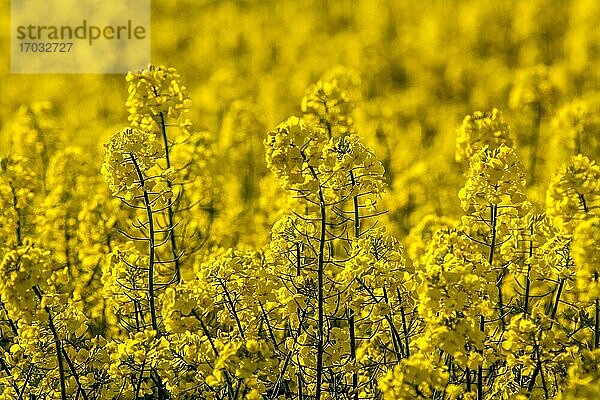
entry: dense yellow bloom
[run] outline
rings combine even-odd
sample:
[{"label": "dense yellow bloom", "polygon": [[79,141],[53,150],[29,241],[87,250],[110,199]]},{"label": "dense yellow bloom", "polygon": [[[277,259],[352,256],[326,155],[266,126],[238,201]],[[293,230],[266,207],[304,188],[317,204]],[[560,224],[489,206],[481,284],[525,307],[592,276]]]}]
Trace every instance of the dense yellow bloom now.
[{"label": "dense yellow bloom", "polygon": [[[451,0],[426,5],[398,0],[308,1],[166,1],[152,1],[152,58],[177,62],[177,68],[155,64],[127,74],[126,79],[112,75],[0,75],[0,399],[49,399],[314,400],[403,399],[459,400],[597,398],[600,299],[598,279],[599,142],[598,138],[600,7],[594,0],[480,2]],[[9,26],[9,2],[0,2],[0,27]],[[110,135],[123,122],[130,126]]]},{"label": "dense yellow bloom", "polygon": [[42,186],[43,188],[50,160],[54,153],[63,146],[63,138],[55,116],[56,112],[52,103],[47,101],[40,101],[21,106],[5,128],[8,137],[10,141],[8,144],[12,155],[23,157],[29,159],[29,168],[37,175],[41,177]]},{"label": "dense yellow bloom", "polygon": [[[185,87],[181,83],[179,73],[172,67],[156,66],[151,65],[142,71],[130,72],[126,75],[126,80],[129,84],[126,106],[128,112],[131,125],[143,130],[159,132],[161,128],[160,123],[164,124],[166,118],[179,118],[182,113],[189,110],[191,103]],[[185,130],[188,124],[183,120],[181,127]]]},{"label": "dense yellow bloom", "polygon": [[460,393],[460,389],[458,392],[448,385],[449,374],[446,368],[433,365],[430,360],[419,353],[405,360],[388,372],[378,384],[383,393],[386,400],[403,399],[428,399],[433,398],[434,391],[443,391],[447,390],[454,395],[449,398],[456,398]]},{"label": "dense yellow bloom", "polygon": [[[151,192],[165,201],[173,195],[171,189],[167,184],[170,178],[167,171],[157,171],[157,161],[164,157],[164,150],[153,134],[135,129],[127,128],[114,134],[110,141],[105,147],[105,161],[102,168],[102,172],[106,179],[112,192],[116,196],[130,200],[140,198],[144,192]],[[159,174],[153,177],[153,173]]]},{"label": "dense yellow bloom", "polygon": [[308,89],[306,94],[302,100],[301,107],[304,114],[304,118],[308,124],[315,124],[324,129],[327,133],[328,138],[338,138],[355,133],[353,111],[355,104],[356,89],[360,83],[360,78],[356,74],[351,71],[340,69],[330,71],[330,72],[319,81]]},{"label": "dense yellow bloom", "polygon": [[598,245],[600,242],[600,218],[594,217],[583,222],[575,229],[573,241],[573,258],[577,266],[576,274],[578,288],[581,292],[583,299],[596,299],[600,298],[600,251]]},{"label": "dense yellow bloom", "polygon": [[469,215],[489,215],[489,206],[503,207],[502,214],[507,215],[524,216],[529,210],[531,206],[527,201],[525,190],[525,177],[522,166],[514,150],[504,145],[494,148],[484,147],[471,158],[465,186],[459,191],[459,196],[463,210]]},{"label": "dense yellow bloom", "polygon": [[108,343],[108,351],[110,355],[110,362],[107,366],[109,375],[115,382],[115,394],[120,393],[123,398],[132,400],[144,395],[149,395],[158,390],[165,390],[157,386],[156,379],[160,380],[160,375],[157,379],[156,371],[168,368],[165,364],[168,359],[167,355],[169,344],[165,338],[156,338],[156,331],[144,330],[136,333],[132,333],[122,341],[112,341]]},{"label": "dense yellow bloom", "polygon": [[480,325],[482,318],[490,319],[494,313],[492,300],[495,293],[494,272],[485,258],[477,250],[477,246],[461,233],[453,230],[438,230],[431,240],[426,258],[426,263],[418,272],[420,279],[420,286],[417,290],[419,315],[424,319],[424,331],[422,336],[417,339],[417,346],[421,351],[428,352],[439,349],[449,354],[457,365],[474,369],[484,361],[476,350],[482,351],[486,341],[486,336]]},{"label": "dense yellow bloom", "polygon": [[354,135],[328,138],[324,129],[313,125],[307,125],[297,117],[292,117],[270,132],[265,142],[267,166],[272,169],[283,187],[292,191],[300,198],[304,198],[311,202],[319,201],[319,190],[326,204],[342,201],[360,192],[376,194],[381,193],[385,187],[383,179],[384,168],[370,150],[362,144],[358,136]]},{"label": "dense yellow bloom", "polygon": [[323,148],[327,142],[324,132],[313,127],[305,124],[298,117],[291,117],[274,130],[268,133],[268,137],[265,141],[267,166],[272,170],[284,188],[296,190],[300,192],[305,191],[309,192],[313,191],[318,182],[315,177],[314,169],[319,163]]},{"label": "dense yellow bloom", "polygon": [[43,293],[48,292],[52,293],[54,284],[52,280],[53,267],[50,258],[50,252],[36,247],[33,243],[28,243],[4,254],[0,266],[0,272],[4,278],[0,283],[0,295],[10,318],[15,321],[21,319],[28,322],[38,318],[42,318],[40,307],[40,300],[35,292],[35,287],[39,287]]},{"label": "dense yellow bloom", "polygon": [[409,258],[420,265],[424,265],[426,261],[428,245],[438,230],[457,228],[458,222],[445,217],[437,217],[433,215],[428,215],[416,226],[410,231],[405,240],[406,246],[406,252]]},{"label": "dense yellow bloom", "polygon": [[471,156],[485,146],[494,148],[502,144],[512,148],[512,140],[510,137],[510,128],[507,122],[504,121],[502,114],[498,109],[494,109],[490,112],[476,112],[471,115],[467,115],[463,120],[461,127],[457,128],[456,151],[455,157],[457,161],[468,160]]},{"label": "dense yellow bloom", "polygon": [[546,199],[547,213],[553,220],[554,224],[565,231],[571,233],[580,222],[590,216],[597,215],[597,203],[600,199],[600,167],[594,161],[583,155],[573,156],[570,162],[559,170],[549,186]]},{"label": "dense yellow bloom", "polygon": [[1,223],[0,232],[0,238],[2,242],[0,249],[4,248],[9,249],[13,248],[23,243],[24,239],[33,233],[32,208],[35,195],[40,189],[36,174],[28,166],[28,160],[20,157],[0,158],[0,219]]},{"label": "dense yellow bloom", "polygon": [[600,150],[600,144],[599,135],[600,123],[595,111],[589,103],[583,100],[579,99],[566,104],[558,110],[557,114],[552,121],[556,131],[554,143],[564,149],[568,155],[574,155],[582,153],[592,158],[598,157]]}]

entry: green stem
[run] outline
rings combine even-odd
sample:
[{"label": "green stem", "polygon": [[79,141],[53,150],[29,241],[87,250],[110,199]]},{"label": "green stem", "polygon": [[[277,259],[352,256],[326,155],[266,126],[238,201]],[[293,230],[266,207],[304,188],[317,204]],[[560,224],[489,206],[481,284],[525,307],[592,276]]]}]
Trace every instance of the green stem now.
[{"label": "green stem", "polygon": [[409,336],[406,319],[405,310],[403,306],[400,309],[401,313],[402,323],[404,336],[405,344],[405,348],[406,358],[410,357],[409,340]]},{"label": "green stem", "polygon": [[[202,320],[201,316],[194,311],[193,310],[193,314],[199,322],[202,329],[217,359],[219,357],[219,353],[213,340],[206,326]],[[228,399],[234,399],[233,388],[228,372],[224,370],[224,376],[226,381],[228,392]]]},{"label": "green stem", "polygon": [[557,290],[556,298],[554,302],[550,316],[550,320],[551,318],[553,320],[556,316],[560,299],[564,285],[565,280],[564,279],[560,279],[559,284]]},{"label": "green stem", "polygon": [[4,303],[2,301],[0,296],[0,309],[4,310],[4,311],[6,315],[6,320],[10,327],[12,332],[16,337],[18,334],[18,329],[14,321],[9,317],[8,312]]},{"label": "green stem", "polygon": [[[498,208],[497,205],[492,205],[490,208],[491,236],[492,234],[488,258],[488,263],[492,269],[494,259],[497,236],[497,212]],[[483,400],[483,367],[480,365],[477,372],[477,400]],[[497,288],[498,292],[499,310],[500,320],[503,328],[505,325],[503,314],[503,310],[502,291],[501,287],[502,283],[502,279],[499,279]],[[480,317],[480,331],[485,332],[485,319],[482,314]],[[479,353],[483,355],[483,349],[479,349]]]},{"label": "green stem", "polygon": [[75,380],[78,387],[79,392],[81,393],[84,399],[85,400],[89,399],[88,398],[84,388],[82,387],[79,376],[76,370],[75,366],[70,359],[64,347],[62,349],[63,354],[68,366],[71,371],[71,373]]},{"label": "green stem", "polygon": [[[350,340],[350,355],[352,362],[356,363],[356,345],[355,328],[354,311],[351,309],[349,309],[349,319],[348,317]],[[358,400],[358,376],[356,370],[352,374],[352,384],[353,396],[354,400]],[[356,367],[356,365],[353,366]]]},{"label": "green stem", "polygon": [[[594,299],[595,311],[595,316],[593,344],[593,348],[600,348],[600,299]],[[579,194],[579,199],[584,209],[586,216],[589,212],[589,207],[583,194]],[[594,280],[597,284],[598,280],[598,272],[594,270]]]},{"label": "green stem", "polygon": [[466,388],[467,392],[470,392],[471,390],[471,372],[469,368],[467,367],[465,371],[466,383]]},{"label": "green stem", "polygon": [[[483,400],[483,368],[481,364],[478,368],[477,377],[477,400]],[[483,333],[485,327],[485,323],[484,316],[480,316],[480,329]],[[483,350],[480,350],[480,353],[483,354]]]},{"label": "green stem", "polygon": [[299,276],[301,275],[301,252],[300,243],[296,243],[296,275]]},{"label": "green stem", "polygon": [[[48,315],[49,326],[52,333],[55,344],[55,348],[56,352],[59,371],[60,384],[61,396],[61,400],[67,400],[66,389],[66,379],[64,367],[63,362],[63,356],[61,343],[58,334],[56,327],[54,323],[50,308],[47,306],[43,307]],[[42,294],[40,290],[37,286],[34,286],[33,289],[40,301],[42,300]]]},{"label": "green stem", "polygon": [[[177,247],[175,233],[174,222],[174,214],[172,206],[172,202],[170,198],[167,210],[168,214],[168,221],[170,229],[171,229],[170,236],[171,247],[173,255],[173,259],[175,264],[175,281],[178,282],[180,281],[180,267],[179,258],[177,252]],[[169,147],[166,129],[166,125],[164,115],[161,111],[159,114],[160,120],[160,126],[164,145],[165,149],[165,156],[167,169],[171,168],[170,156]],[[169,189],[172,189],[172,183],[167,179],[167,185]]]},{"label": "green stem", "polygon": [[[493,268],[493,262],[495,254],[495,250],[497,238],[497,223],[498,205],[492,205],[490,208],[491,236],[491,240],[488,258],[488,262],[491,268]],[[503,268],[498,279],[497,287],[498,293],[498,300],[499,314],[502,328],[504,328],[506,324],[504,318],[503,312],[504,310],[503,299],[502,286],[503,280],[504,268]]]},{"label": "green stem", "polygon": [[[537,376],[541,370],[542,366],[542,364],[541,360],[539,356],[539,346],[536,344],[534,351],[536,358],[536,366],[531,378],[527,389],[528,393],[528,398],[535,387],[535,383],[537,379]],[[544,389],[546,392],[546,398],[548,398],[547,393],[547,389],[544,387]],[[545,385],[545,381],[543,381],[544,386],[546,386]]]},{"label": "green stem", "polygon": [[[529,263],[528,266],[526,278],[526,286],[524,302],[524,315],[528,315],[529,311],[530,292],[531,282],[530,276],[531,272],[531,263]],[[533,224],[531,224],[530,229],[529,253],[530,259],[533,255]]]},{"label": "green stem", "polygon": [[223,288],[226,299],[231,309],[232,314],[234,317],[239,332],[242,339],[245,340],[245,338],[240,319],[239,318],[236,311],[235,306],[227,289],[224,283],[221,280],[220,284]]},{"label": "green stem", "polygon": [[297,373],[298,377],[298,398],[299,400],[303,400],[304,399],[302,381],[303,377],[302,376],[301,370],[300,369]]},{"label": "green stem", "polygon": [[155,248],[155,233],[154,228],[153,213],[151,204],[147,190],[144,188],[145,184],[145,179],[134,155],[130,152],[130,156],[134,166],[140,182],[140,185],[143,189],[144,202],[148,219],[149,233],[149,249],[148,290],[152,329],[157,332],[157,338],[160,334],[158,328],[157,316],[155,304],[154,281]]},{"label": "green stem", "polygon": [[141,389],[141,384],[143,380],[143,376],[145,365],[146,360],[144,357],[144,360],[142,364],[140,373],[135,390],[134,399],[138,400],[137,399],[139,398],[139,393]]},{"label": "green stem", "polygon": [[22,389],[18,392],[19,394],[18,399],[16,400],[22,400],[26,390],[26,388],[28,384],[33,373],[34,368],[33,364],[30,364],[29,368],[26,374]]},{"label": "green stem", "polygon": [[[532,374],[528,387],[528,393],[529,395],[534,388],[537,378],[538,374],[541,372],[542,364],[539,354],[538,346],[536,343],[536,349],[535,349],[537,361],[536,366]],[[560,299],[564,285],[564,279],[560,279],[557,291],[556,297],[551,309],[550,318],[552,321],[556,316]],[[547,391],[545,387],[545,383],[544,378],[542,373],[542,382],[544,386],[544,390],[546,391],[546,399],[547,397]],[[552,322],[551,321],[550,330],[552,326]]]},{"label": "green stem", "polygon": [[[360,235],[360,223],[359,206],[359,202],[358,195],[354,195],[353,198],[353,203],[354,225],[354,235],[357,239]],[[350,171],[350,175],[351,183],[353,187],[356,187],[356,179],[355,179],[353,171]]]},{"label": "green stem", "polygon": [[585,213],[588,214],[589,212],[589,208],[586,201],[585,197],[583,194],[579,194],[578,196],[581,204],[583,207]]},{"label": "green stem", "polygon": [[290,362],[293,352],[290,350],[287,355],[285,359],[284,364],[278,376],[275,384],[272,390],[272,392],[271,399],[275,399],[275,396],[278,396],[281,384],[283,380],[285,374]]},{"label": "green stem", "polygon": [[18,198],[15,191],[15,190],[11,183],[10,185],[13,201],[13,207],[17,215],[16,224],[16,232],[17,244],[19,247],[22,243],[22,235],[21,214],[20,209],[18,206]]},{"label": "green stem", "polygon": [[274,345],[275,350],[278,350],[278,344],[276,339],[272,328],[266,312],[261,301],[259,299],[258,302],[264,321],[267,326],[267,329],[270,337]]},{"label": "green stem", "polygon": [[[402,357],[402,352],[400,348],[401,339],[397,329],[392,319],[388,313],[384,317],[388,323],[392,334],[392,341],[398,362]],[[379,303],[379,299],[375,295],[361,279],[357,277],[357,282],[362,286],[372,299],[377,303]],[[385,303],[389,305],[386,300]],[[385,287],[384,292],[385,294]]]},{"label": "green stem", "polygon": [[[398,347],[397,351],[399,351],[400,358],[404,356],[405,353],[403,348],[403,344],[397,329],[393,323],[392,319],[390,314],[386,314],[386,316],[385,316],[388,321],[392,321],[393,328],[392,333],[392,337],[394,337],[395,336]],[[386,287],[384,285],[383,290],[383,298],[385,303],[389,308],[390,306],[389,298],[388,296]],[[376,258],[378,258],[377,255]]]},{"label": "green stem", "polygon": [[524,307],[523,312],[526,317],[529,313],[528,308],[529,310],[530,290],[531,282],[530,278],[531,268],[531,264],[528,265],[526,280],[526,286],[524,298]]},{"label": "green stem", "polygon": [[11,381],[12,385],[18,395],[20,392],[20,391],[9,369],[4,359],[0,359],[0,364],[2,365],[2,369],[6,372],[7,376],[11,378]]},{"label": "green stem", "polygon": [[[326,205],[321,185],[319,188],[320,227],[318,262],[318,326],[317,349],[316,382],[316,393],[315,400],[320,400],[322,391],[323,369],[324,341],[324,295],[323,291],[324,285],[324,262],[326,231]],[[315,178],[317,177],[316,173],[312,167],[310,167],[312,173]]]},{"label": "green stem", "polygon": [[[356,364],[356,346],[355,325],[354,310],[349,307],[348,312],[349,318],[348,318],[350,341],[350,355],[352,362]],[[360,237],[360,223],[359,202],[358,195],[354,195],[353,198],[354,230],[355,239]],[[352,374],[352,387],[354,400],[358,400],[359,396],[358,389],[358,375],[355,370]],[[356,187],[356,180],[351,169],[350,174],[351,183],[353,187]]]},{"label": "green stem", "polygon": [[[600,299],[595,299],[594,304],[595,302],[595,316],[594,337],[594,348],[600,348]],[[597,285],[599,277],[598,273],[596,270],[594,273],[594,279]]]}]

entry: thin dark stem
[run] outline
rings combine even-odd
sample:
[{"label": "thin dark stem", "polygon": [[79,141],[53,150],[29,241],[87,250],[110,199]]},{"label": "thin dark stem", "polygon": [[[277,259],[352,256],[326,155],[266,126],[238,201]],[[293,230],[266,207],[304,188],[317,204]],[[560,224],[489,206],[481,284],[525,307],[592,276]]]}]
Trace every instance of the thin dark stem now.
[{"label": "thin dark stem", "polygon": [[299,400],[303,400],[304,399],[302,381],[302,374],[300,369],[298,372],[298,398]]},{"label": "thin dark stem", "polygon": [[[529,262],[528,266],[526,278],[526,286],[524,302],[524,315],[528,315],[529,304],[530,298],[530,293],[531,281],[530,277],[531,271],[531,265]],[[530,228],[530,233],[529,254],[529,258],[533,257],[533,223]]]},{"label": "thin dark stem", "polygon": [[[45,306],[45,310],[48,315],[49,326],[52,333],[55,344],[55,348],[56,352],[59,371],[60,384],[61,394],[61,400],[67,400],[66,389],[66,379],[63,362],[63,356],[61,343],[58,334],[56,327],[54,323],[51,311],[49,307]],[[40,302],[42,298],[42,294],[40,290],[37,286],[34,286],[33,289],[35,293],[40,300]]]},{"label": "thin dark stem", "polygon": [[406,358],[410,357],[410,353],[408,337],[409,337],[408,329],[406,320],[406,316],[404,307],[402,306],[400,309],[401,313],[402,323],[404,336],[405,344],[405,348]]},{"label": "thin dark stem", "polygon": [[[357,239],[360,235],[360,225],[359,204],[358,195],[354,195],[356,196],[353,196],[353,201],[354,223],[354,235]],[[355,187],[356,185],[356,179],[355,179],[353,171],[350,171],[350,177],[352,186]]]},{"label": "thin dark stem", "polygon": [[18,334],[18,329],[14,321],[9,317],[8,312],[0,297],[0,309],[4,310],[4,311],[6,315],[6,320],[10,327],[12,332],[16,337]]},{"label": "thin dark stem", "polygon": [[587,215],[589,212],[589,208],[586,201],[585,197],[583,194],[579,194],[578,196],[581,204],[583,206],[584,210],[584,211]]},{"label": "thin dark stem", "polygon": [[[600,348],[600,299],[594,299],[595,311],[594,334],[593,343],[593,348]],[[584,211],[587,215],[589,212],[589,207],[583,194],[579,194],[579,199],[584,209]],[[594,280],[597,284],[598,280],[598,272],[594,270]]]},{"label": "thin dark stem", "polygon": [[[493,269],[493,263],[495,254],[495,250],[497,238],[497,230],[498,208],[497,204],[490,207],[491,235],[491,241],[489,249],[488,262]],[[502,286],[503,280],[504,268],[503,268],[498,279],[497,287],[498,293],[498,303],[501,326],[504,328],[506,324],[504,318],[504,311],[503,297]]]},{"label": "thin dark stem", "polygon": [[34,367],[33,364],[31,364],[26,374],[22,389],[21,390],[19,393],[18,399],[16,400],[22,400],[26,390],[26,388],[29,382],[33,372]]},{"label": "thin dark stem", "polygon": [[550,316],[550,320],[551,318],[553,320],[556,316],[558,308],[559,302],[560,304],[560,299],[564,285],[565,280],[564,279],[560,279],[558,289],[557,287],[557,292]]},{"label": "thin dark stem", "polygon": [[[537,343],[535,351],[537,359],[536,366],[532,374],[528,387],[528,393],[530,394],[534,387],[537,379],[538,374],[541,372],[542,364],[541,360],[539,356],[539,351]],[[551,312],[549,316],[552,321],[556,316],[560,299],[564,285],[564,279],[561,279],[558,286],[557,291],[556,297],[551,309]],[[545,381],[542,375],[543,385],[545,385]],[[547,391],[545,387],[546,395],[547,399]]]},{"label": "thin dark stem", "polygon": [[[209,342],[214,353],[217,358],[219,357],[219,353],[213,340],[206,326],[202,320],[201,316],[194,311],[193,314],[199,322],[204,334]],[[227,386],[229,399],[234,399],[233,394],[233,387],[229,375],[227,371],[225,371],[224,374]]]},{"label": "thin dark stem", "polygon": [[[394,324],[393,326],[392,331],[392,339],[395,336],[397,344],[397,348],[395,345],[395,349],[397,353],[397,356],[398,360],[403,357],[404,353],[404,351],[402,341],[398,332]],[[389,299],[385,285],[383,288],[383,299],[386,305],[390,306]],[[391,316],[388,314],[386,314],[385,318],[389,321],[393,322]]]},{"label": "thin dark stem", "polygon": [[[600,348],[600,299],[595,299],[594,304],[595,302],[595,315],[594,336],[594,348]],[[598,273],[596,270],[594,273],[594,279],[597,285],[599,277]]]},{"label": "thin dark stem", "polygon": [[[397,359],[400,360],[402,354],[399,347],[401,342],[399,334],[392,319],[388,313],[384,317],[389,324],[392,335],[392,342]],[[377,303],[379,303],[379,299],[375,295],[372,290],[371,291],[362,280],[358,277],[357,281],[365,290],[373,300]]]},{"label": "thin dark stem", "polygon": [[301,252],[300,243],[296,243],[296,275],[299,276],[301,275]]},{"label": "thin dark stem", "polygon": [[88,398],[84,388],[82,386],[77,372],[75,366],[70,359],[64,347],[62,349],[64,357],[71,372],[71,373],[75,380],[79,390],[85,400],[89,399]]},{"label": "thin dark stem", "polygon": [[145,365],[146,360],[144,357],[144,361],[142,363],[140,374],[138,379],[135,391],[134,399],[138,399],[140,390],[141,388],[141,384],[143,380],[143,376]]},{"label": "thin dark stem", "polygon": [[16,232],[15,232],[17,240],[17,244],[19,247],[22,243],[22,233],[21,214],[20,209],[18,206],[18,198],[15,191],[13,185],[12,187],[12,183],[10,186],[13,199],[13,207],[17,215],[16,221]]},{"label": "thin dark stem", "polygon": [[[171,247],[173,255],[175,266],[175,282],[180,282],[180,265],[176,241],[173,211],[172,202],[169,198],[169,203],[167,208],[168,216],[168,220],[169,226],[172,231],[170,237]],[[165,149],[165,153],[166,165],[167,169],[171,168],[170,156],[170,152],[167,135],[164,115],[161,111],[159,114],[160,120],[160,126],[164,145]],[[172,189],[172,183],[167,179],[167,185],[169,189]]]},{"label": "thin dark stem", "polygon": [[[348,318],[350,341],[350,355],[352,362],[356,363],[356,346],[355,325],[354,310],[348,308]],[[360,224],[359,201],[358,197],[356,194],[353,198],[354,231],[355,238],[360,238]],[[358,389],[358,375],[355,370],[352,374],[352,387],[354,400],[358,400],[359,396]],[[353,172],[351,169],[350,174],[351,183],[353,187],[356,187],[356,180]]]},{"label": "thin dark stem", "polygon": [[[318,263],[318,326],[317,349],[316,382],[316,393],[315,400],[320,400],[322,391],[323,369],[324,341],[324,295],[323,291],[324,283],[324,259],[325,251],[326,229],[326,204],[321,186],[319,186],[319,199],[320,219],[321,225],[319,242]],[[313,177],[317,178],[316,172],[310,167]]]},{"label": "thin dark stem", "polygon": [[[349,319],[348,317],[350,340],[350,355],[352,362],[356,362],[356,343],[355,328],[354,311],[349,308]],[[359,393],[358,392],[358,376],[355,370],[352,375],[352,384],[353,396],[354,400],[358,400]]]},{"label": "thin dark stem", "polygon": [[21,392],[15,382],[14,377],[13,379],[12,376],[12,375],[7,365],[4,360],[5,359],[0,359],[0,363],[2,367],[2,368],[6,373],[8,377],[11,377],[12,379],[11,378],[12,385],[18,395]]},{"label": "thin dark stem", "polygon": [[[483,367],[481,364],[478,368],[477,377],[477,400],[483,400]],[[483,333],[484,332],[485,324],[485,320],[483,315],[481,316],[480,317],[480,329]],[[483,354],[483,349],[481,349],[479,353]]]},{"label": "thin dark stem", "polygon": [[[156,310],[155,304],[154,283],[155,244],[155,237],[153,215],[152,207],[147,190],[143,189],[143,196],[148,220],[149,238],[149,252],[148,275],[148,290],[152,329],[157,332],[157,338],[159,335]],[[131,159],[136,171],[141,187],[144,188],[145,179],[134,155],[130,153]]]},{"label": "thin dark stem", "polygon": [[262,313],[264,321],[267,326],[267,330],[276,350],[278,350],[278,344],[276,339],[274,335],[274,333],[267,315],[265,310],[261,301],[259,299],[258,303]]},{"label": "thin dark stem", "polygon": [[244,332],[239,317],[238,317],[234,302],[232,300],[229,292],[227,288],[223,282],[220,282],[221,285],[224,291],[227,302],[229,305],[231,309],[232,314],[234,317],[240,335],[243,340],[245,340]]},{"label": "thin dark stem", "polygon": [[465,371],[466,383],[466,388],[467,392],[470,392],[471,390],[471,372],[469,368],[467,367]]}]

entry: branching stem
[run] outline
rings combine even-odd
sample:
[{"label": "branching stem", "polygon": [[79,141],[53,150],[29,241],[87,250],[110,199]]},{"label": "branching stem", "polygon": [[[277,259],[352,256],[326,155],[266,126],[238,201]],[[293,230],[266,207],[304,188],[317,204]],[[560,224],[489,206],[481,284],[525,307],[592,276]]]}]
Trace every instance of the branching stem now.
[{"label": "branching stem", "polygon": [[[55,350],[56,352],[59,371],[59,375],[61,395],[61,400],[67,400],[66,389],[66,379],[64,367],[63,362],[63,356],[61,342],[58,335],[58,332],[55,325],[50,308],[47,306],[43,307],[48,315],[49,326],[52,333],[55,344]],[[42,299],[42,293],[37,285],[32,288],[41,302]]]},{"label": "branching stem", "polygon": [[143,189],[143,197],[148,220],[149,238],[149,251],[148,274],[148,290],[152,329],[157,332],[157,337],[159,337],[159,333],[155,303],[154,282],[155,250],[155,235],[152,205],[151,204],[148,192],[145,188],[145,179],[137,161],[133,153],[130,153],[131,160],[137,173],[140,185]]}]

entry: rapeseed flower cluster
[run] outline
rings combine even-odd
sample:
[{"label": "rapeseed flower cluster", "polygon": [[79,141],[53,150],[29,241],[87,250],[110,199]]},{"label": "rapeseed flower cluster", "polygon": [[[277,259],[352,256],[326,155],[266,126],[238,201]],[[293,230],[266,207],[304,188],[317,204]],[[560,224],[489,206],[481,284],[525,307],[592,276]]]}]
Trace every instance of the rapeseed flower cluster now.
[{"label": "rapeseed flower cluster", "polygon": [[[332,2],[185,2],[178,4],[154,1],[153,58],[170,60],[176,51],[178,68],[152,65],[119,77],[13,77],[15,84],[0,74],[3,90],[0,118],[0,399],[211,399],[218,400],[291,399],[596,399],[600,339],[599,232],[598,59],[596,27],[600,9],[594,1],[450,2],[424,7],[409,2],[368,0]],[[177,26],[166,26],[163,15],[181,18]]]}]

